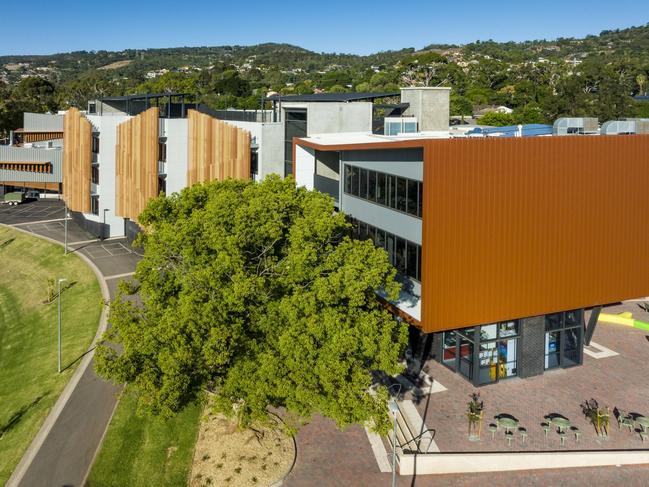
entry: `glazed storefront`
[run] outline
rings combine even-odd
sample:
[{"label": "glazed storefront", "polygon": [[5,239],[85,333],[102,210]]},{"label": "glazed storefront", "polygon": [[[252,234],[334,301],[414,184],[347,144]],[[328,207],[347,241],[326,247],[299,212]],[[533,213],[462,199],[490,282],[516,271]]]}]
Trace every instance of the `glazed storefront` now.
[{"label": "glazed storefront", "polygon": [[436,334],[436,359],[447,367],[463,376],[477,386],[495,383],[513,377],[528,377],[541,374],[545,370],[555,368],[564,368],[581,364],[583,359],[583,309],[524,319],[488,324]]}]

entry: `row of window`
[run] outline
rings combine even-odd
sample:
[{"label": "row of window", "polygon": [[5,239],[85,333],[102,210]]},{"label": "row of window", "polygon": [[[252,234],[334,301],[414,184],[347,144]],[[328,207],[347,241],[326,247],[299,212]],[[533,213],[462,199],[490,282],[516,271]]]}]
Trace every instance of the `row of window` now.
[{"label": "row of window", "polygon": [[423,206],[423,184],[419,181],[345,164],[344,173],[344,193],[357,197],[421,218]]},{"label": "row of window", "polygon": [[421,246],[419,245],[361,221],[350,218],[352,225],[352,237],[360,239],[371,239],[376,246],[387,251],[390,263],[402,274],[419,281],[421,280]]}]

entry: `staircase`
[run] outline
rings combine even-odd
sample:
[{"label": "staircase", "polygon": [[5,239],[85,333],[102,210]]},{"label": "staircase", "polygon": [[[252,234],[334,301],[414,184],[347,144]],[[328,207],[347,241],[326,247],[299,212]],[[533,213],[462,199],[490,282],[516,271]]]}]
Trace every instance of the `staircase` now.
[{"label": "staircase", "polygon": [[393,432],[389,434],[387,439],[392,451],[396,451],[398,463],[403,455],[418,455],[432,453],[437,453],[440,451],[434,440],[434,432],[428,429],[416,408],[411,400],[405,400],[403,401],[397,401],[398,411],[396,415],[396,445],[392,445],[393,437]]}]

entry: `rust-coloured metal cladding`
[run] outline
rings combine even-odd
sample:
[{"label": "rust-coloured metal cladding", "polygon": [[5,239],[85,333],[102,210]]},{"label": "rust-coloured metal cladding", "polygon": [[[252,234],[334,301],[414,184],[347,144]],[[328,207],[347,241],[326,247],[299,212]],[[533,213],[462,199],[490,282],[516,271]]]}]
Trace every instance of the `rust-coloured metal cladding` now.
[{"label": "rust-coloured metal cladding", "polygon": [[439,331],[602,304],[649,295],[649,231],[644,223],[649,206],[649,136],[593,136],[427,140],[424,145],[424,194],[422,292],[422,323],[425,331]]},{"label": "rust-coloured metal cladding", "polygon": [[585,307],[649,295],[649,231],[644,223],[649,206],[649,135],[630,136],[598,136],[406,140],[366,144],[323,145],[308,139],[295,139],[294,144],[324,150],[350,150],[424,147],[424,203],[422,225],[422,306],[421,327],[428,333]]}]

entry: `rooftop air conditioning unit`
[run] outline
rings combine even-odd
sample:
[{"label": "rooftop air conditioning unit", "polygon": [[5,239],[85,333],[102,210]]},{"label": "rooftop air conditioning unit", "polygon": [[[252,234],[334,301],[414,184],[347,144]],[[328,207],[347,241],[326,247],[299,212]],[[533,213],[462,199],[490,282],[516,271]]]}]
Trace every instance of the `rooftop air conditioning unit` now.
[{"label": "rooftop air conditioning unit", "polygon": [[597,134],[598,126],[598,122],[597,118],[583,117],[563,117],[556,120],[553,125],[553,135],[588,135]]}]

